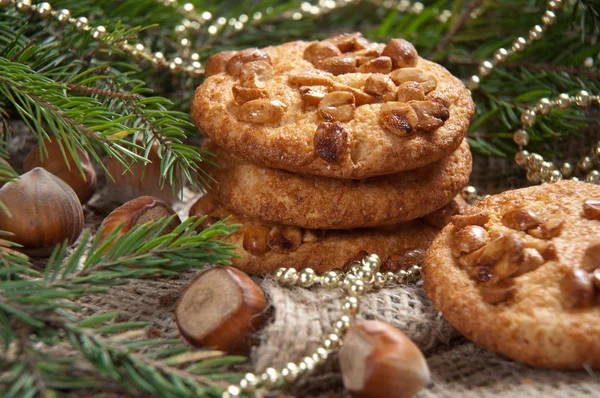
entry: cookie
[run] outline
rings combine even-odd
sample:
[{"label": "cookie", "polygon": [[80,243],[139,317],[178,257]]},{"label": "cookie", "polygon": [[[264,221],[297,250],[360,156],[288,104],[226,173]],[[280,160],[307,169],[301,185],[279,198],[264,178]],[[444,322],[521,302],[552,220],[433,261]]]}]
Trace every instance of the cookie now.
[{"label": "cookie", "polygon": [[428,250],[423,269],[424,286],[435,306],[452,325],[466,337],[487,348],[529,365],[552,368],[600,368],[600,187],[582,182],[562,181],[558,183],[505,192],[483,200],[453,219],[442,231]]},{"label": "cookie", "polygon": [[212,187],[219,203],[233,211],[265,222],[303,227],[313,229],[344,229],[388,225],[418,218],[432,212],[450,202],[461,190],[468,181],[471,170],[471,155],[466,141],[449,157],[421,168],[385,176],[374,177],[364,180],[344,180],[317,176],[296,174],[281,170],[257,166],[234,157],[212,143],[205,144],[205,148],[215,154],[219,168],[212,168],[208,171],[217,181]]},{"label": "cookie", "polygon": [[293,172],[345,179],[363,179],[373,176],[391,174],[428,165],[452,154],[462,141],[474,111],[474,105],[469,92],[460,81],[439,65],[420,58],[412,45],[404,40],[395,39],[386,45],[369,42],[356,33],[317,42],[296,41],[272,47],[215,54],[210,60],[209,76],[196,91],[192,106],[192,116],[197,126],[220,147],[245,160],[266,167],[283,169]]},{"label": "cookie", "polygon": [[[300,269],[310,267],[320,273],[336,268],[342,268],[362,254],[367,253],[376,253],[382,258],[386,271],[394,271],[422,261],[426,249],[440,230],[421,220],[417,220],[385,227],[347,230],[318,230],[258,222],[239,215],[234,215],[229,219],[230,223],[241,224],[241,229],[224,239],[238,246],[231,264],[247,273],[259,275],[270,274],[282,266]],[[210,194],[199,199],[190,210],[190,215],[208,215],[202,228],[206,228],[213,223],[228,216],[232,213],[219,205]]]}]

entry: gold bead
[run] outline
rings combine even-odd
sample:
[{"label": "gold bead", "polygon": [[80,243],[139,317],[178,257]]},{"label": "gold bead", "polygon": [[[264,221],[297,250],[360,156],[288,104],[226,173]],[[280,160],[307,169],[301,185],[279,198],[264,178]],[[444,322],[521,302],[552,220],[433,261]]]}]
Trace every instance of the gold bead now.
[{"label": "gold bead", "polygon": [[233,385],[229,386],[224,394],[223,393],[223,398],[238,397],[241,395],[241,390],[238,386],[234,386]]},{"label": "gold bead", "polygon": [[577,182],[580,181],[579,178],[578,178],[574,176],[575,177],[571,177],[570,180],[573,181]]},{"label": "gold bead", "polygon": [[481,76],[487,76],[491,72],[494,67],[494,66],[491,62],[486,60],[487,61],[483,61],[479,67],[479,72]]},{"label": "gold bead", "polygon": [[538,25],[535,25],[529,32],[529,39],[533,41],[541,39],[543,35],[544,30],[543,30],[542,26]]},{"label": "gold bead", "polygon": [[347,329],[350,325],[351,320],[350,319],[347,315],[343,315],[339,320],[335,322],[334,327],[334,332],[341,336],[342,335],[344,334]]},{"label": "gold bead", "polygon": [[550,174],[557,168],[550,162],[544,161],[541,166],[539,172],[539,174],[542,179],[547,180],[550,176]]},{"label": "gold bead", "polygon": [[386,281],[389,282],[394,282],[396,278],[396,274],[395,274],[392,272],[386,272],[385,275]]},{"label": "gold bead", "polygon": [[467,88],[471,90],[475,90],[479,88],[480,83],[480,79],[478,76],[474,75],[472,76],[471,76],[467,82]]},{"label": "gold bead", "polygon": [[357,278],[367,284],[369,284],[373,281],[374,277],[374,273],[369,269],[366,269],[366,267],[361,267],[361,268],[356,274]]},{"label": "gold bead", "polygon": [[359,271],[362,270],[363,265],[362,264],[360,261],[356,261],[352,262],[348,269],[347,273],[356,276]]},{"label": "gold bead", "polygon": [[540,114],[544,115],[548,115],[551,111],[552,105],[551,101],[547,98],[542,98],[537,102],[536,107],[536,108]]},{"label": "gold bead", "polygon": [[340,345],[341,342],[339,336],[335,334],[330,334],[324,342],[324,345],[325,349],[329,350],[333,350],[337,349]]},{"label": "gold bead", "polygon": [[271,367],[269,367],[261,374],[260,379],[262,383],[261,384],[265,386],[267,388],[271,388],[276,386],[279,380],[280,375],[278,371],[275,369]]},{"label": "gold bead", "polygon": [[536,153],[533,153],[529,155],[528,160],[528,164],[529,168],[536,171],[540,169],[542,164],[544,160],[542,156]]},{"label": "gold bead", "polygon": [[303,358],[299,365],[299,369],[303,372],[309,371],[313,370],[315,365],[313,360],[312,358],[307,356]]},{"label": "gold bead", "polygon": [[591,98],[590,94],[586,91],[582,90],[576,95],[575,100],[576,104],[580,107],[589,107],[591,104]]},{"label": "gold bead", "polygon": [[529,136],[528,132],[523,129],[520,129],[515,131],[513,135],[513,139],[516,144],[520,146],[524,146],[528,144],[530,139]]},{"label": "gold bead", "polygon": [[333,270],[327,272],[321,279],[322,279],[321,283],[324,288],[329,289],[337,288],[341,280],[343,273],[341,270],[337,269],[333,269]]},{"label": "gold bead", "polygon": [[554,12],[550,10],[547,10],[542,17],[542,21],[544,25],[551,25],[555,23],[556,21],[556,16]]},{"label": "gold bead", "polygon": [[311,287],[313,284],[314,286],[316,274],[314,270],[310,268],[306,268],[302,270],[301,269],[299,276],[298,285],[305,288]]},{"label": "gold bead", "polygon": [[246,373],[240,382],[239,385],[241,389],[247,392],[253,392],[258,385],[259,384],[259,380],[257,376],[251,373]]},{"label": "gold bead", "polygon": [[596,142],[591,151],[592,156],[596,161],[600,161],[600,142]]},{"label": "gold bead", "polygon": [[533,170],[528,170],[526,176],[528,181],[534,184],[538,184],[540,181],[540,179],[537,173]]},{"label": "gold bead", "polygon": [[378,289],[383,288],[386,282],[384,275],[382,273],[378,272],[379,273],[376,273],[374,278],[373,287]]},{"label": "gold bead", "polygon": [[349,295],[356,297],[363,295],[366,291],[365,284],[362,280],[358,279],[356,280],[355,280],[347,287],[347,291]]},{"label": "gold bead", "polygon": [[342,281],[342,286],[345,288],[349,288],[353,282],[357,280],[358,278],[353,274],[347,273]]},{"label": "gold bead", "polygon": [[562,0],[549,0],[547,4],[547,7],[552,10],[557,10],[561,8],[562,6]]},{"label": "gold bead", "polygon": [[468,186],[464,187],[461,193],[461,196],[468,202],[470,202],[476,200],[478,195],[477,196],[477,191],[475,187],[471,186]]},{"label": "gold bead", "polygon": [[16,9],[21,12],[28,12],[30,11],[32,7],[32,3],[31,0],[20,0],[19,2],[18,0],[15,4]]},{"label": "gold bead", "polygon": [[327,359],[329,355],[329,351],[327,350],[323,347],[320,347],[315,350],[315,353],[323,360]]},{"label": "gold bead", "polygon": [[62,9],[58,11],[57,15],[57,19],[59,23],[64,24],[68,23],[71,15],[69,10],[67,9]]},{"label": "gold bead", "polygon": [[530,153],[529,152],[525,150],[521,150],[515,154],[515,161],[518,165],[523,166],[524,166],[528,163],[528,159],[530,155]]},{"label": "gold bead", "polygon": [[277,269],[274,275],[274,277],[278,280],[282,279],[281,278],[287,270],[287,268],[283,267],[281,267]]},{"label": "gold bead", "polygon": [[528,43],[526,39],[522,37],[519,37],[513,42],[512,49],[515,53],[516,52],[524,51],[527,47],[529,43]]},{"label": "gold bead", "polygon": [[571,99],[568,94],[564,93],[561,93],[556,100],[556,104],[559,109],[564,110],[568,109],[570,107],[571,103]]},{"label": "gold bead", "polygon": [[560,171],[564,178],[570,178],[573,174],[574,170],[574,166],[570,163],[566,162],[561,166]]},{"label": "gold bead", "polygon": [[534,126],[536,122],[536,115],[535,111],[531,110],[525,110],[521,115],[521,122],[525,125],[530,126]]},{"label": "gold bead", "polygon": [[92,37],[97,40],[102,39],[106,34],[107,33],[105,27],[104,27],[100,25],[92,29]]},{"label": "gold bead", "polygon": [[88,20],[86,17],[80,17],[76,19],[75,26],[78,31],[83,32],[87,31],[89,29],[89,25]]},{"label": "gold bead", "polygon": [[289,362],[283,370],[282,368],[281,374],[285,381],[289,382],[293,382],[297,378],[300,373],[300,369],[299,368],[295,363]]},{"label": "gold bead", "polygon": [[359,302],[358,304],[358,299],[355,297],[347,297],[344,302],[342,307],[344,311],[352,315],[355,315],[358,310]]},{"label": "gold bead", "polygon": [[494,58],[497,63],[499,63],[503,62],[507,59],[510,54],[509,53],[506,49],[502,48],[499,48],[494,54]]},{"label": "gold bead", "polygon": [[583,172],[585,173],[591,170],[593,166],[593,161],[589,156],[585,156],[580,159],[577,164],[579,169]]},{"label": "gold bead", "polygon": [[586,182],[589,183],[596,184],[596,185],[600,184],[600,172],[596,170],[592,170],[586,174]]},{"label": "gold bead", "polygon": [[562,174],[557,170],[553,170],[547,179],[548,182],[553,183],[557,182],[561,180],[562,180]]},{"label": "gold bead", "polygon": [[37,12],[39,16],[43,18],[47,18],[51,16],[51,14],[52,8],[50,4],[46,2],[41,2],[37,7]]},{"label": "gold bead", "polygon": [[283,284],[289,286],[293,286],[297,283],[299,278],[298,271],[294,268],[288,268],[284,274],[283,273],[282,280]]},{"label": "gold bead", "polygon": [[376,254],[371,254],[367,256],[362,260],[362,262],[363,266],[367,267],[372,271],[376,271],[380,265],[381,261],[378,255]]}]

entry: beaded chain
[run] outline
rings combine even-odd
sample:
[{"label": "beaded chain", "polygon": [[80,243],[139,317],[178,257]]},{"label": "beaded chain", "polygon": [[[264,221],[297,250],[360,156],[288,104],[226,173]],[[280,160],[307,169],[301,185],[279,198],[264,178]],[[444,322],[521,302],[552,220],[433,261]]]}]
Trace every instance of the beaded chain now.
[{"label": "beaded chain", "polygon": [[600,105],[600,95],[591,95],[586,91],[582,90],[575,97],[564,93],[552,100],[544,97],[538,101],[534,109],[525,110],[521,115],[522,128],[514,132],[513,139],[519,147],[519,151],[515,156],[516,163],[527,170],[527,179],[532,183],[536,184],[542,182],[556,182],[568,177],[578,182],[579,178],[574,175],[578,169],[587,183],[600,184],[600,172],[594,168],[595,162],[600,162],[600,141],[595,143],[588,155],[582,157],[575,166],[570,163],[566,162],[559,166],[546,160],[539,154],[529,152],[523,149],[530,142],[530,136],[526,129],[535,125],[539,115],[548,115],[554,107],[564,111],[574,105],[583,108],[588,108],[594,103]]},{"label": "beaded chain", "polygon": [[238,397],[245,393],[252,393],[260,389],[268,389],[281,388],[287,383],[293,383],[301,376],[308,373],[323,362],[343,344],[343,335],[352,322],[358,311],[361,297],[366,293],[374,289],[380,289],[387,285],[416,283],[420,278],[420,266],[416,265],[396,273],[389,272],[385,273],[378,272],[381,261],[377,255],[372,254],[359,261],[349,264],[347,273],[337,268],[318,276],[313,269],[307,268],[300,271],[293,268],[279,268],[273,276],[282,285],[288,287],[297,286],[307,288],[320,284],[324,289],[342,289],[347,293],[342,305],[342,314],[333,324],[333,330],[313,352],[304,358],[298,364],[291,362],[280,370],[270,367],[260,374],[247,373],[238,384],[229,386],[223,394],[223,398]]}]

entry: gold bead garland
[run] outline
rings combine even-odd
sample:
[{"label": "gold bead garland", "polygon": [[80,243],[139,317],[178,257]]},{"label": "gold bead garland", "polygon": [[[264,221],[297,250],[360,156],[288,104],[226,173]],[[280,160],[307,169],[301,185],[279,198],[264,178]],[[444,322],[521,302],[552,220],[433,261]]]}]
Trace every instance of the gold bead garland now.
[{"label": "gold bead garland", "polygon": [[350,264],[346,273],[339,269],[335,269],[319,276],[310,267],[299,271],[293,268],[280,268],[275,272],[274,277],[281,285],[289,287],[298,286],[306,288],[320,284],[323,288],[330,289],[342,288],[345,292],[346,296],[342,304],[342,314],[333,324],[333,331],[323,340],[322,344],[309,355],[303,358],[298,364],[290,362],[280,370],[270,367],[260,374],[247,373],[237,385],[230,385],[222,395],[223,398],[239,397],[244,393],[252,393],[259,389],[272,389],[279,388],[288,383],[293,383],[301,376],[309,372],[322,363],[343,344],[343,335],[350,325],[358,311],[361,297],[373,289],[380,289],[388,284],[407,283],[416,283],[420,278],[420,266],[414,265],[408,269],[395,273],[390,272],[384,273],[378,271],[381,261],[377,255],[371,254],[360,261],[356,261]]},{"label": "gold bead garland", "polygon": [[500,48],[494,53],[493,59],[482,61],[478,67],[478,74],[473,75],[467,80],[466,85],[470,90],[474,90],[478,89],[482,78],[489,75],[492,71],[494,67],[506,61],[512,55],[518,52],[522,52],[528,48],[533,42],[542,38],[545,31],[548,27],[556,22],[556,16],[555,12],[561,9],[563,5],[563,0],[549,0],[546,5],[546,9],[541,19],[541,24],[534,25],[530,30],[527,37],[517,37],[513,42],[510,49]]},{"label": "gold bead garland", "polygon": [[594,103],[600,104],[600,95],[590,95],[587,91],[583,90],[573,97],[565,93],[559,95],[553,100],[544,97],[538,101],[534,109],[525,110],[521,115],[522,128],[517,130],[513,133],[513,140],[520,147],[515,156],[515,162],[526,169],[528,181],[535,184],[543,182],[553,183],[568,177],[578,182],[579,178],[574,175],[578,169],[586,182],[600,184],[600,172],[594,169],[596,162],[600,162],[600,142],[596,143],[590,151],[590,155],[582,157],[575,166],[567,162],[559,166],[544,159],[540,154],[527,152],[524,148],[529,144],[530,136],[526,129],[535,125],[538,117],[548,115],[554,107],[563,110],[569,109],[573,104],[582,108],[588,108]]}]

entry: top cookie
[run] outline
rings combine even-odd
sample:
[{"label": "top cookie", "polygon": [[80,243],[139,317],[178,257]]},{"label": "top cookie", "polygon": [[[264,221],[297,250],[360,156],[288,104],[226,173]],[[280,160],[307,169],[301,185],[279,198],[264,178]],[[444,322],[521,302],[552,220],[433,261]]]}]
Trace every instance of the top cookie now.
[{"label": "top cookie", "polygon": [[505,192],[483,200],[461,215],[455,216],[437,237],[427,253],[423,270],[425,289],[437,308],[452,325],[468,338],[485,347],[530,365],[557,368],[600,367],[600,187],[591,184],[563,181],[558,183]]},{"label": "top cookie", "polygon": [[292,42],[273,47],[215,54],[206,64],[206,81],[197,89],[192,106],[192,115],[199,128],[218,145],[238,156],[259,165],[302,173],[347,179],[359,179],[417,168],[448,156],[460,145],[474,111],[474,105],[469,92],[462,83],[441,66],[420,58],[412,45],[405,40],[395,39],[386,45],[368,42],[359,33],[334,37],[320,42]]}]

